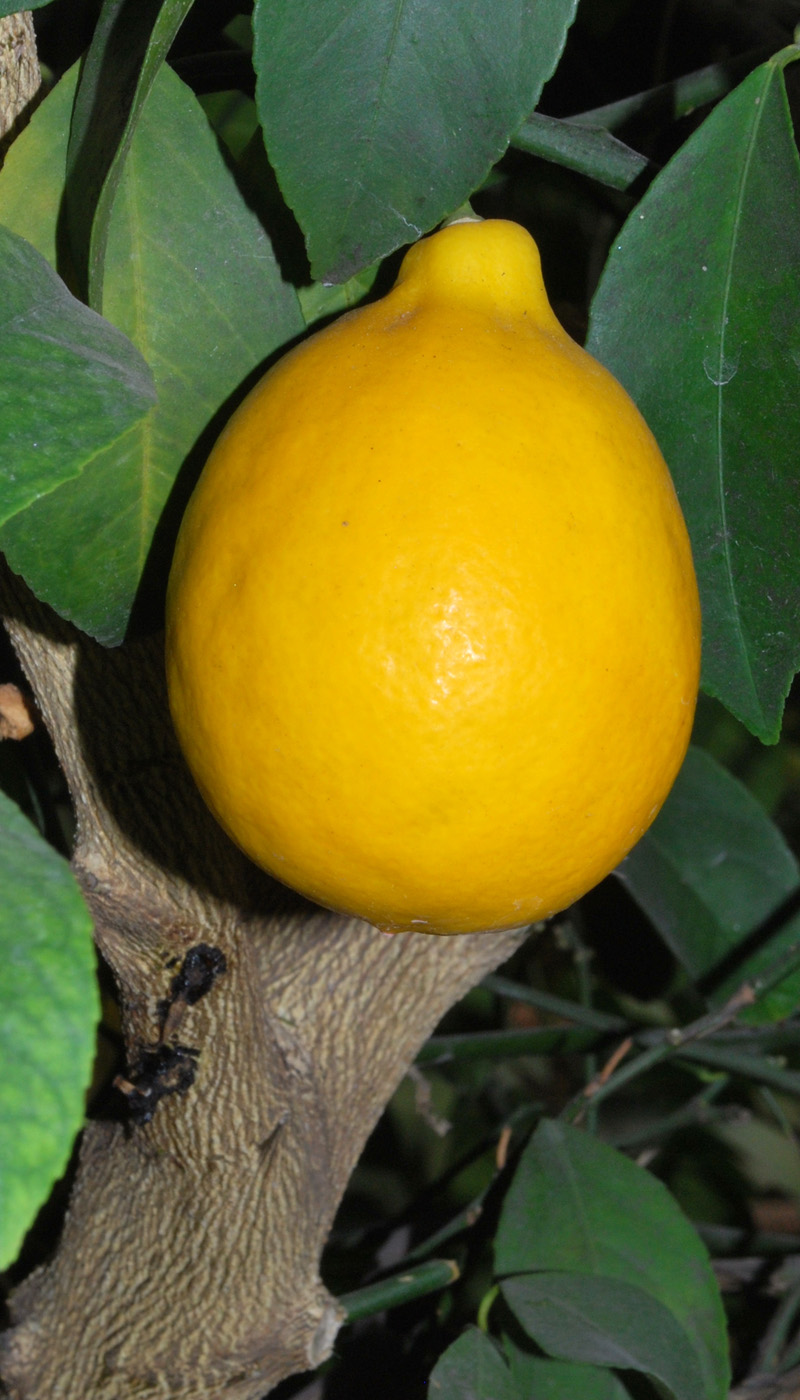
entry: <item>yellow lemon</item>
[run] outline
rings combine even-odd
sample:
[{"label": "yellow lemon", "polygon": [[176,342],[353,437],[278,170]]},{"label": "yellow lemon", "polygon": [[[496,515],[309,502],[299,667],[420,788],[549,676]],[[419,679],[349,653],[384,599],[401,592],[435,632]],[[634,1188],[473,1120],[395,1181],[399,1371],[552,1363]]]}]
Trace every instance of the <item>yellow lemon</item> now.
[{"label": "yellow lemon", "polygon": [[452,224],[409,250],[392,292],[307,339],[269,371],[233,416],[211,454],[182,523],[168,592],[166,657],[170,702],[177,733],[200,791],[223,827],[254,861],[313,900],[390,929],[454,933],[518,926],[564,908],[607,874],[640,838],[664,802],[687,748],[699,680],[700,618],[689,540],[666,465],[640,414],[616,380],[564,333],[548,304],[535,243],[513,222]]}]

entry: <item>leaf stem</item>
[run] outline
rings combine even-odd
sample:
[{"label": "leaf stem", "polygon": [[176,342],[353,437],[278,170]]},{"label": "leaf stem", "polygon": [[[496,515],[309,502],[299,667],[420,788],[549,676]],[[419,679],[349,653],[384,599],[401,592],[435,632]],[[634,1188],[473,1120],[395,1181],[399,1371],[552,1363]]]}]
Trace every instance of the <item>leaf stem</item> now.
[{"label": "leaf stem", "polygon": [[729,1110],[725,1108],[712,1109],[712,1104],[729,1084],[727,1076],[721,1076],[712,1082],[680,1108],[662,1117],[633,1128],[604,1134],[604,1139],[618,1149],[629,1150],[650,1145],[675,1133],[686,1127],[708,1123],[725,1116]]},{"label": "leaf stem", "polygon": [[512,147],[555,163],[616,189],[625,190],[649,167],[649,160],[619,140],[603,127],[580,123],[573,119],[563,121],[534,111],[511,138]]},{"label": "leaf stem", "polygon": [[773,48],[755,48],[725,62],[712,64],[668,82],[611,103],[574,115],[566,120],[582,126],[601,127],[612,132],[636,116],[645,116],[659,121],[679,119],[689,114],[698,107],[721,99],[744,77],[762,62],[772,56]]},{"label": "leaf stem", "polygon": [[351,1323],[401,1305],[448,1287],[459,1278],[459,1269],[454,1260],[438,1259],[429,1261],[416,1267],[341,1296],[338,1301],[346,1313],[346,1322]]},{"label": "leaf stem", "polygon": [[416,1060],[417,1064],[472,1060],[485,1058],[494,1059],[520,1055],[542,1055],[584,1052],[593,1048],[605,1038],[603,1033],[587,1027],[548,1027],[528,1030],[508,1030],[493,1032],[462,1033],[432,1037],[421,1049]]},{"label": "leaf stem", "polygon": [[577,1024],[608,1032],[626,1032],[630,1024],[621,1017],[597,1010],[590,1006],[554,995],[498,975],[491,975],[484,979],[482,985],[499,996],[519,1001],[536,1007],[545,1012],[571,1020]]},{"label": "leaf stem", "polygon": [[[763,1375],[773,1373],[782,1362],[786,1349],[787,1341],[800,1312],[800,1277],[796,1277],[778,1306],[770,1321],[759,1347],[753,1374]],[[784,1268],[789,1268],[788,1261]]]},{"label": "leaf stem", "polygon": [[755,1231],[745,1228],[701,1222],[694,1222],[697,1231],[712,1255],[721,1257],[730,1256],[737,1257],[742,1255],[762,1257],[773,1257],[796,1254],[798,1250],[798,1236],[789,1233],[765,1231]]}]

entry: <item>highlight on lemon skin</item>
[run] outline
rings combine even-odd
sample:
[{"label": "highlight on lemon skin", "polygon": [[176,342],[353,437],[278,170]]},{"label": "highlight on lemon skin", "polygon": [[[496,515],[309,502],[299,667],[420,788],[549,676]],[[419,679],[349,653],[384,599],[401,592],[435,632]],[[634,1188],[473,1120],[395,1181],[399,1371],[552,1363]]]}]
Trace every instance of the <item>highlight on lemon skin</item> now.
[{"label": "highlight on lemon skin", "polygon": [[688,536],[666,465],[641,415],[615,379],[565,334],[548,304],[535,243],[521,227],[500,220],[451,225],[411,248],[389,295],[338,320],[290,352],[265,375],[224,429],[198,482],[180,531],[168,592],[166,657],[170,704],[180,743],[204,798],[230,836],[264,869],[322,905],[367,919],[385,931],[464,933],[522,925],[563,909],[611,871],[647,829],[670,790],[689,741],[699,677],[700,615]]}]

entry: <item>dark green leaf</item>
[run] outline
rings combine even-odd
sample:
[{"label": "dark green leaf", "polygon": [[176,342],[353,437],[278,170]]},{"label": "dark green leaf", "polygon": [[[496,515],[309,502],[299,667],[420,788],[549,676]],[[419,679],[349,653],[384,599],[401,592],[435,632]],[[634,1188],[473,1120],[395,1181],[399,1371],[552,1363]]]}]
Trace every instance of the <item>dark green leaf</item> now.
[{"label": "dark green leaf", "polygon": [[139,352],[123,334],[75,299],[41,254],[23,239],[0,226],[0,462],[0,525],[66,480],[77,477],[96,452],[116,440],[151,407],[156,398],[151,373]]},{"label": "dark green leaf", "polygon": [[254,100],[240,92],[229,90],[202,94],[198,94],[199,100],[213,129],[237,162],[241,162],[251,141],[261,134]]},{"label": "dark green leaf", "polygon": [[[581,1298],[617,1296],[610,1281],[618,1281],[623,1289],[649,1299],[658,1315],[671,1318],[669,1326],[680,1338],[689,1373],[703,1380],[692,1396],[712,1400],[725,1395],[728,1379],[725,1325],[719,1295],[704,1246],[665,1188],[647,1172],[590,1135],[559,1122],[542,1121],[521,1157],[504,1203],[495,1242],[497,1275],[534,1275],[533,1279],[514,1280],[535,1286],[542,1275],[548,1276],[544,1291],[536,1294],[548,1317],[565,1317]],[[549,1346],[541,1332],[531,1333],[545,1349],[566,1359],[622,1367],[630,1364],[659,1375],[658,1369],[619,1358],[638,1336],[630,1331],[609,1332],[615,1313],[597,1312],[590,1351]],[[581,1287],[568,1289],[563,1308],[557,1303],[564,1283],[575,1275]],[[598,1339],[607,1333],[607,1357]],[[621,1307],[619,1321],[622,1328],[625,1310]],[[599,1284],[593,1293],[586,1281]],[[640,1345],[648,1341],[645,1328]]]},{"label": "dark green leaf", "polygon": [[602,1366],[640,1371],[658,1381],[677,1400],[724,1400],[728,1387],[704,1375],[695,1352],[686,1345],[686,1334],[669,1310],[644,1290],[616,1279],[562,1272],[545,1272],[508,1279],[502,1286],[504,1297],[528,1335],[552,1356]]},{"label": "dark green leaf", "polygon": [[523,1400],[630,1400],[630,1394],[613,1371],[601,1367],[540,1357],[521,1350],[506,1337],[504,1341],[504,1349],[508,1358],[516,1394]]},{"label": "dark green leaf", "polygon": [[[0,0],[0,19],[5,18],[10,15],[19,12],[20,8],[19,0]],[[25,0],[25,8],[29,10],[37,9],[52,2],[52,0]]]},{"label": "dark green leaf", "polygon": [[[695,980],[729,958],[731,965],[715,988],[715,1000],[723,1000],[743,981],[757,976],[800,936],[800,920],[794,918],[758,946],[750,947],[746,940],[800,885],[797,863],[776,826],[745,787],[704,751],[692,748],[657,820],[616,872]],[[759,1019],[777,1019],[792,1012],[800,994],[800,973],[794,972],[767,993],[751,1015]],[[742,957],[733,958],[738,947]]]},{"label": "dark green leaf", "polygon": [[92,307],[102,311],[104,266],[111,214],[130,143],[152,85],[192,0],[105,0],[83,65],[71,124],[67,157],[67,208],[75,266]]},{"label": "dark green leaf", "polygon": [[10,800],[0,793],[0,959],[3,971],[0,980],[0,1226],[0,1269],[12,1262],[37,1211],[67,1163],[73,1139],[83,1120],[85,1092],[92,1066],[99,1003],[89,915],[67,863],[48,846]]},{"label": "dark green leaf", "polygon": [[561,53],[578,0],[548,0],[547,4],[510,0],[498,7],[476,0],[443,0],[427,7],[405,0],[300,0],[257,0],[254,15],[254,58],[257,74],[256,97],[269,155],[286,198],[306,234],[314,278],[337,283],[431,229],[469,197],[507,147],[509,139],[533,108]]},{"label": "dark green leaf", "polygon": [[704,613],[703,684],[766,742],[778,738],[784,697],[800,656],[800,469],[796,441],[796,409],[800,385],[800,171],[781,68],[800,53],[794,47],[756,70],[714,110],[652,185],[616,240],[594,302],[589,347],[630,390],[658,439],[673,474],[692,538]]},{"label": "dark green leaf", "polygon": [[429,1395],[437,1400],[523,1400],[514,1382],[508,1366],[495,1345],[478,1328],[470,1328],[453,1343],[438,1361],[430,1377],[428,1389]]},{"label": "dark green leaf", "polygon": [[590,127],[574,121],[562,120],[534,112],[514,135],[511,144],[519,149],[557,163],[617,189],[627,189],[648,166],[648,160],[600,127]]},{"label": "dark green leaf", "polygon": [[306,324],[310,326],[322,319],[351,309],[362,301],[371,289],[379,270],[379,264],[373,264],[355,275],[343,284],[331,284],[327,285],[317,282],[298,288],[298,296]]},{"label": "dark green leaf", "polygon": [[[106,644],[122,640],[147,561],[147,588],[156,608],[168,563],[169,546],[186,491],[231,396],[265,358],[304,327],[295,292],[283,283],[266,234],[239,192],[195,98],[168,68],[162,68],[138,124],[115,201],[106,260],[105,303],[107,316],[141,348],[153,369],[158,395],[157,407],[111,449],[99,452],[80,479],[64,485],[3,528],[0,539],[12,565],[46,601]],[[50,94],[16,143],[0,179],[0,206],[7,221],[44,251],[54,249],[56,197],[43,204],[26,193],[38,188],[40,168],[46,189],[58,179],[53,147],[61,141],[61,178],[74,75],[67,75]],[[159,553],[147,559],[158,521],[165,539]],[[176,476],[193,448],[194,454],[175,491]],[[170,498],[170,517],[161,520],[166,499]]]}]

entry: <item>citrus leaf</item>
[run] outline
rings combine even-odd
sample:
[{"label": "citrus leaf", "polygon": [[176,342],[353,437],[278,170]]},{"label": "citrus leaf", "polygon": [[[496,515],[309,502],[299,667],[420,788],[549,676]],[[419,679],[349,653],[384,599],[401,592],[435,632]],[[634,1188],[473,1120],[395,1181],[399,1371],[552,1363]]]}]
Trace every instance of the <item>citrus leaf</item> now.
[{"label": "citrus leaf", "polygon": [[[5,18],[20,11],[20,4],[19,0],[0,0],[0,19]],[[47,4],[52,3],[52,0],[25,0],[25,9],[30,10],[40,8]]]},{"label": "citrus leaf", "polygon": [[[647,914],[684,967],[696,980],[727,960],[732,965],[714,987],[714,1001],[724,1000],[744,981],[758,976],[800,937],[800,918],[793,918],[753,949],[747,940],[800,886],[799,867],[783,836],[748,789],[704,751],[692,747],[665,805],[651,828],[615,872]],[[757,1020],[778,1019],[794,1011],[800,992],[800,972],[794,972],[767,993],[747,1018]],[[742,949],[742,956],[735,960],[736,949]]]},{"label": "citrus leaf", "polygon": [[552,1356],[613,1368],[640,1371],[661,1384],[675,1400],[724,1400],[727,1389],[707,1387],[696,1354],[686,1346],[686,1334],[666,1307],[643,1290],[617,1279],[560,1272],[546,1272],[516,1277],[505,1281],[501,1288],[506,1301],[529,1336]]},{"label": "citrus leaf", "polygon": [[112,207],[135,128],[152,85],[192,0],[105,0],[81,70],[68,143],[66,203],[74,261],[91,306],[102,310],[104,265]]},{"label": "citrus leaf", "polygon": [[517,1389],[506,1361],[493,1343],[478,1328],[470,1328],[461,1335],[439,1359],[429,1379],[428,1394],[436,1400],[522,1400],[521,1394]]},{"label": "citrus leaf", "polygon": [[67,863],[47,844],[8,798],[0,792],[0,958],[4,972],[0,982],[0,1116],[0,1269],[12,1262],[37,1211],[67,1163],[73,1140],[83,1121],[85,1090],[90,1079],[99,1006],[90,918]]},{"label": "citrus leaf", "polygon": [[613,1371],[593,1365],[544,1358],[522,1350],[506,1336],[503,1343],[509,1363],[516,1394],[523,1400],[585,1400],[630,1400],[630,1394]]},{"label": "citrus leaf", "polygon": [[[0,176],[0,221],[32,244],[54,269],[58,268],[58,211],[63,200],[67,133],[71,119],[79,66],[75,65],[52,89],[37,108],[6,154]],[[69,281],[69,272],[64,268],[65,275]]]},{"label": "citrus leaf", "polygon": [[632,394],[657,437],[672,472],[692,538],[704,616],[703,684],[766,742],[778,738],[784,698],[800,657],[800,559],[794,543],[800,530],[800,470],[796,448],[795,415],[800,376],[800,168],[781,69],[800,54],[794,46],[757,69],[717,107],[653,183],[616,240],[594,301],[588,348],[612,370]]},{"label": "citrus leaf", "polygon": [[536,104],[544,84],[556,66],[577,7],[576,0],[511,0],[491,8],[480,0],[447,0],[425,7],[408,0],[297,0],[290,6],[279,0],[257,0],[254,13],[254,62],[257,74],[256,98],[270,159],[286,198],[306,234],[314,278],[337,283],[429,230],[468,198],[508,146],[509,139]]},{"label": "citrus leaf", "polygon": [[140,353],[123,334],[75,299],[40,253],[23,239],[0,226],[0,459],[5,464],[0,475],[0,524],[65,481],[78,475],[97,451],[117,439],[152,406],[155,398],[152,376]]},{"label": "citrus leaf", "polygon": [[[686,1359],[686,1375],[695,1377],[694,1392],[675,1391],[714,1400],[726,1395],[729,1376],[724,1318],[718,1291],[703,1244],[663,1185],[626,1157],[587,1134],[562,1123],[543,1120],[522,1154],[503,1206],[495,1242],[495,1265],[498,1276],[527,1275],[513,1282],[512,1295],[503,1285],[510,1304],[529,1332],[544,1349],[564,1359],[645,1370],[662,1378],[663,1358],[647,1352],[654,1318],[659,1317],[659,1336],[668,1325]],[[577,1308],[582,1317],[571,1348],[560,1338],[570,1316],[575,1332]],[[534,1304],[546,1320],[529,1331]],[[523,1296],[528,1299],[526,1317],[521,1316],[516,1302]],[[590,1348],[581,1347],[578,1332],[592,1338]],[[636,1294],[637,1309],[628,1320],[627,1308]],[[647,1300],[649,1322],[645,1326],[642,1299]],[[625,1296],[626,1306],[613,1302]]]},{"label": "citrus leaf", "polygon": [[[172,537],[193,477],[241,386],[273,351],[304,328],[295,290],[283,283],[267,236],[240,193],[194,96],[167,67],[162,67],[138,123],[114,205],[105,268],[105,314],[141,348],[153,370],[158,405],[110,448],[98,453],[79,479],[62,486],[1,528],[0,543],[11,563],[41,598],[106,644],[122,640],[134,603],[158,618]],[[60,140],[62,183],[65,143],[75,79],[74,71],[56,86],[16,142],[0,180],[0,208],[6,221],[44,250],[54,251],[57,196],[46,207],[25,192],[36,188],[40,168],[44,183],[52,187],[58,177],[52,145]],[[159,545],[149,554],[160,521]]]},{"label": "citrus leaf", "polygon": [[317,282],[298,288],[298,296],[306,324],[310,326],[323,319],[351,309],[364,300],[374,284],[380,265],[373,264],[355,275],[345,283],[328,285]]}]

